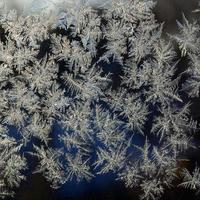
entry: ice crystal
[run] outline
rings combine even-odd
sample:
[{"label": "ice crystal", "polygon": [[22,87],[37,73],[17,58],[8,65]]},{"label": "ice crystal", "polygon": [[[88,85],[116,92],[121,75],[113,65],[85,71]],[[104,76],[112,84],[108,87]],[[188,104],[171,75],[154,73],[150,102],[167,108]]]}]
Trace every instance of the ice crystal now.
[{"label": "ice crystal", "polygon": [[[0,114],[1,123],[0,130],[0,197],[12,196],[14,187],[19,187],[21,182],[25,179],[25,169],[30,155],[36,158],[38,163],[34,173],[42,173],[53,188],[59,188],[68,181],[74,180],[78,182],[84,180],[89,181],[98,174],[115,173],[117,181],[122,180],[127,187],[140,188],[141,193],[140,198],[149,200],[161,197],[166,188],[174,186],[173,181],[177,179],[178,164],[182,159],[187,158],[184,153],[190,148],[197,148],[194,141],[194,134],[197,129],[197,122],[192,119],[190,112],[191,103],[184,97],[183,93],[189,97],[199,96],[200,79],[199,56],[199,26],[197,22],[190,23],[183,15],[183,23],[177,22],[181,32],[168,38],[176,41],[180,48],[181,56],[187,56],[190,60],[190,65],[187,70],[182,73],[177,73],[177,67],[178,59],[172,43],[163,39],[162,34],[163,25],[157,22],[153,13],[155,2],[151,0],[113,0],[100,2],[94,1],[44,1],[19,1],[13,2],[1,0],[0,25]],[[199,167],[195,167],[194,172],[190,173],[187,168],[181,169],[181,173],[183,181],[179,186],[200,190]],[[59,126],[62,132],[53,134],[54,126]],[[188,74],[187,80],[181,85],[182,74]],[[137,144],[136,139],[139,134],[142,139],[141,145]],[[54,146],[56,142],[60,143],[59,147]],[[10,131],[15,128],[15,135]]]}]

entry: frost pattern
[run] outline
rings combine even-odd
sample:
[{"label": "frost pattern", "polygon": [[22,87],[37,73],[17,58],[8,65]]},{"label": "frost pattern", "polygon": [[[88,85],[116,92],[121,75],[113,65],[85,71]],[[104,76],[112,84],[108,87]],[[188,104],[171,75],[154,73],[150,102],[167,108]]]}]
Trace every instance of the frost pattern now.
[{"label": "frost pattern", "polygon": [[[37,158],[38,164],[34,173],[42,173],[53,188],[59,188],[68,181],[74,180],[78,182],[84,180],[89,181],[98,174],[115,173],[118,181],[122,180],[127,187],[135,188],[141,191],[140,199],[156,199],[162,196],[166,188],[171,188],[179,170],[178,163],[184,160],[184,153],[190,148],[195,148],[193,136],[197,128],[197,122],[190,118],[190,102],[186,101],[182,93],[192,96],[199,96],[200,77],[199,62],[199,26],[197,22],[191,23],[184,17],[184,24],[177,22],[181,33],[170,37],[179,44],[182,56],[188,56],[191,61],[191,66],[184,72],[190,76],[181,88],[180,84],[181,74],[177,74],[177,55],[171,43],[166,41],[162,37],[162,24],[157,24],[152,10],[156,4],[151,0],[112,0],[107,11],[103,6],[101,10],[92,8],[88,2],[78,7],[63,1],[61,13],[44,10],[27,15],[24,11],[20,14],[15,10],[5,9],[0,18],[1,29],[0,56],[0,110],[1,116],[0,139],[0,198],[15,194],[11,190],[18,186],[25,177],[28,158],[27,154]],[[183,181],[179,186],[194,189],[200,189],[199,170],[198,166],[191,175],[187,168],[181,169]],[[60,127],[62,131],[53,135],[53,130],[55,125]],[[54,141],[59,141],[63,148],[55,147]],[[142,139],[142,145],[137,144],[138,134]],[[10,129],[16,129],[16,136],[12,136]]]}]

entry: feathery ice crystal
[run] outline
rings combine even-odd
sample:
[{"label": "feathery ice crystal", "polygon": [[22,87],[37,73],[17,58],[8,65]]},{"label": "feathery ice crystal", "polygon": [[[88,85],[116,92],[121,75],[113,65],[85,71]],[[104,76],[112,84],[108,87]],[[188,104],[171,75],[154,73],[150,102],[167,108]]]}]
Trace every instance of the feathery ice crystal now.
[{"label": "feathery ice crystal", "polygon": [[[177,73],[178,58],[172,44],[162,38],[162,25],[157,22],[152,10],[156,3],[151,0],[113,0],[109,2],[109,10],[104,6],[90,6],[98,4],[85,2],[78,7],[71,1],[61,1],[56,9],[42,9],[38,12],[29,12],[24,8],[20,13],[16,10],[10,10],[5,1],[1,0],[0,22],[1,26],[0,43],[0,159],[0,198],[14,195],[13,191],[26,177],[28,162],[31,156],[37,158],[38,165],[34,172],[43,174],[53,188],[59,188],[68,181],[74,180],[78,182],[84,180],[89,181],[98,174],[113,173],[117,175],[117,181],[122,181],[128,187],[140,189],[140,199],[156,199],[162,196],[166,188],[174,186],[173,182],[177,179],[179,167],[178,163],[186,157],[185,152],[190,148],[195,148],[194,136],[197,129],[197,122],[191,118],[190,109],[191,102],[185,100],[184,96],[199,96],[200,78],[199,56],[200,52],[200,27],[197,22],[191,23],[184,17],[184,24],[178,23],[180,33],[169,38],[178,42],[182,55],[190,59],[190,66],[182,73]],[[182,183],[177,186],[200,190],[200,173],[197,165],[192,174],[187,168],[181,169]],[[62,133],[53,133],[54,125],[61,127]],[[187,80],[181,85],[181,76],[187,74]],[[137,145],[137,135],[142,138],[143,144]],[[61,149],[55,145],[55,141],[60,142]],[[11,129],[17,130],[14,136]]]}]

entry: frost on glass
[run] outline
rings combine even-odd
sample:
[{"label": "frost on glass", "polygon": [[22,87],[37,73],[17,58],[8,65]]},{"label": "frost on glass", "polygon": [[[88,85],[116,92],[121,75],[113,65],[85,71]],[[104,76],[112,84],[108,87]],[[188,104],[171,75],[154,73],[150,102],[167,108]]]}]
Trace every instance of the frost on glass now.
[{"label": "frost on glass", "polygon": [[[0,117],[1,121],[0,132],[0,197],[13,196],[15,190],[26,177],[30,157],[37,159],[38,163],[33,173],[42,173],[53,189],[57,189],[69,181],[89,181],[98,175],[112,173],[116,175],[116,181],[121,181],[129,188],[140,190],[140,199],[156,199],[162,196],[166,188],[176,187],[172,184],[179,178],[183,181],[177,186],[200,191],[200,175],[198,166],[192,171],[186,168],[180,168],[179,163],[187,158],[186,153],[190,148],[198,149],[194,140],[194,135],[198,127],[197,122],[192,119],[190,111],[191,103],[187,98],[199,96],[200,79],[199,56],[199,26],[197,22],[190,22],[183,15],[183,22],[177,22],[180,32],[166,39],[162,38],[163,26],[157,22],[153,13],[155,2],[150,0],[123,0],[103,1],[101,5],[94,1],[84,1],[80,2],[68,1],[43,1],[12,2],[1,0],[0,25]],[[182,57],[186,57],[190,60],[188,69],[182,73],[177,73],[177,67],[179,59],[171,41],[176,41],[180,49]],[[181,84],[183,74],[187,74],[187,80]],[[61,131],[54,133],[55,126],[59,127]],[[138,135],[141,139],[140,145],[137,141]],[[25,7],[20,7],[21,2]]]}]

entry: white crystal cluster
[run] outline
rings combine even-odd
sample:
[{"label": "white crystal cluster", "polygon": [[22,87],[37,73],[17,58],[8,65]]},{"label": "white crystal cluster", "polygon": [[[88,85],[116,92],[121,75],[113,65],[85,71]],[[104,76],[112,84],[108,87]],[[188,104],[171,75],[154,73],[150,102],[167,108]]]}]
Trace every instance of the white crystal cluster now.
[{"label": "white crystal cluster", "polygon": [[[112,173],[116,175],[116,181],[122,181],[126,186],[138,191],[140,199],[152,200],[160,198],[164,194],[165,189],[175,187],[174,183],[178,179],[182,181],[178,186],[193,189],[200,191],[200,176],[198,164],[192,171],[179,163],[189,161],[186,153],[191,149],[199,150],[195,140],[198,129],[198,123],[191,117],[189,100],[194,97],[199,97],[200,77],[199,62],[200,48],[200,27],[197,22],[191,23],[184,17],[184,23],[178,23],[181,32],[164,40],[162,36],[163,30],[163,25],[157,22],[153,13],[155,2],[151,0],[122,0],[102,1],[101,5],[94,1],[59,1],[19,0],[10,2],[1,0],[0,25],[0,142],[0,198],[14,195],[13,191],[25,180],[30,158],[37,158],[38,164],[33,173],[42,173],[53,189],[57,189],[69,181],[89,181],[98,175]],[[185,71],[178,72],[178,62],[183,58],[179,58],[171,42],[173,40],[179,45],[182,57],[190,61]],[[60,128],[58,132],[55,126]]]}]

